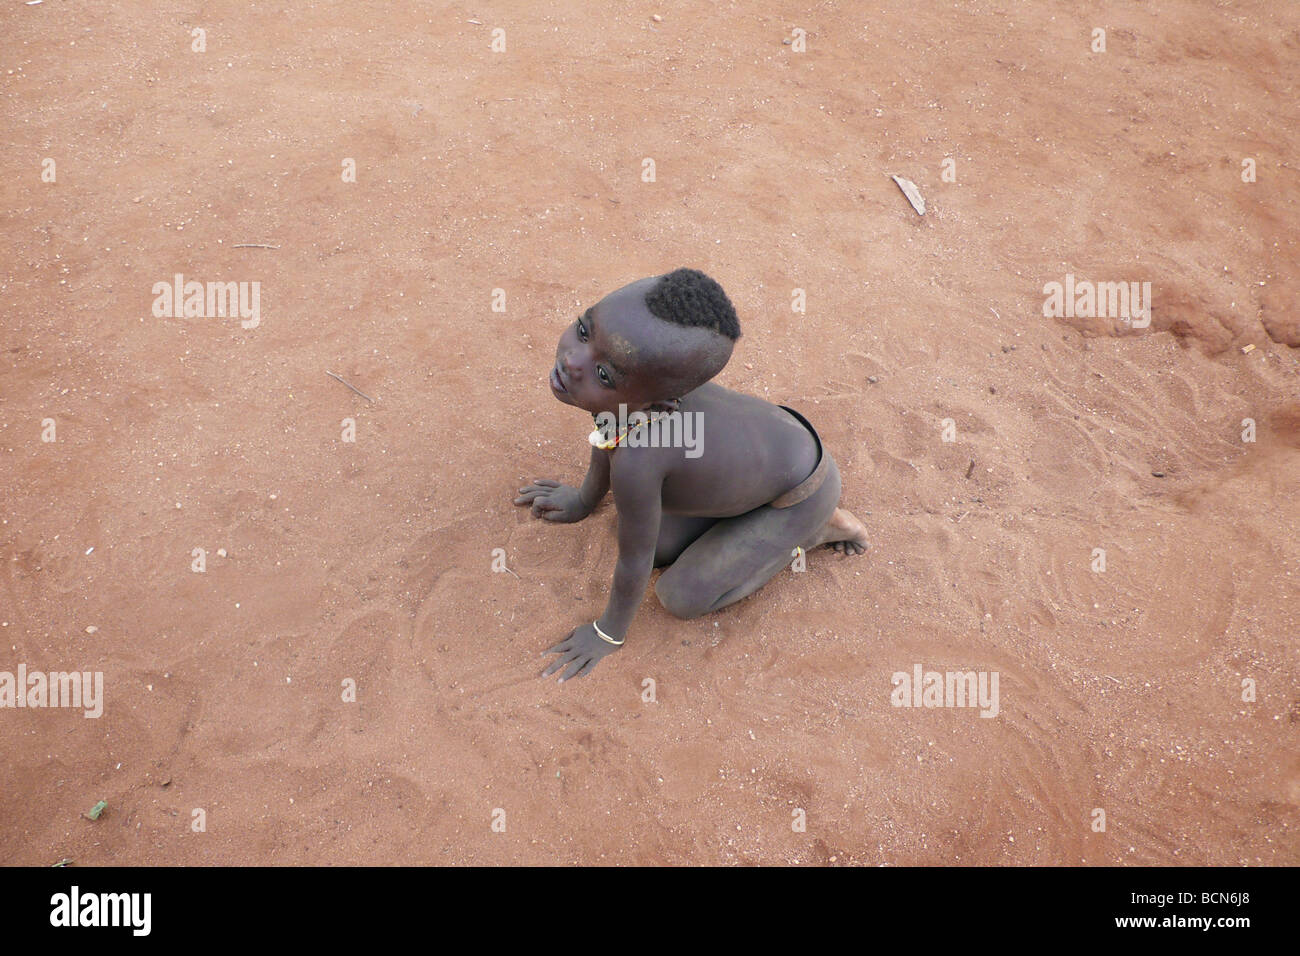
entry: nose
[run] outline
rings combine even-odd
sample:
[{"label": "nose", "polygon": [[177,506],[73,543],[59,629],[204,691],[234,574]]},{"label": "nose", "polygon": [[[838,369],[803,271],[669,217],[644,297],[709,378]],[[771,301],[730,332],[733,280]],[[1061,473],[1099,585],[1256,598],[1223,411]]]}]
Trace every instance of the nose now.
[{"label": "nose", "polygon": [[561,370],[564,374],[566,378],[573,378],[573,366],[569,359],[569,351],[562,348],[557,358]]}]

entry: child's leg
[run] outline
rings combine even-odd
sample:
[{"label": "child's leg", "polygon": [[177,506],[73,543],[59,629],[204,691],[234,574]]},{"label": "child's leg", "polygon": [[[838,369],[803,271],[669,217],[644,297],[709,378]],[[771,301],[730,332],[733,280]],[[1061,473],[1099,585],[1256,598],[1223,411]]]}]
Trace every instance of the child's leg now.
[{"label": "child's leg", "polygon": [[831,540],[830,522],[841,494],[841,477],[832,459],[825,481],[815,494],[792,507],[781,509],[764,506],[739,516],[719,520],[692,542],[657,580],[655,590],[666,610],[678,617],[690,618],[714,611],[751,594],[794,560],[793,550],[800,546],[807,550]]}]

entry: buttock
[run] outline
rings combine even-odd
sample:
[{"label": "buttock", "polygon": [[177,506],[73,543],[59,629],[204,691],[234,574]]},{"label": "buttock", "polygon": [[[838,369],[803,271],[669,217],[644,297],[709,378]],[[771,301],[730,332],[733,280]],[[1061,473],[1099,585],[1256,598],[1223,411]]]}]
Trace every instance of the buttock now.
[{"label": "buttock", "polygon": [[800,503],[813,496],[824,484],[834,464],[828,452],[824,448],[816,430],[806,418],[793,409],[783,405],[778,406],[789,413],[809,431],[815,441],[818,455],[817,462],[811,474],[794,487],[769,503],[771,507],[779,509],[789,508]]}]

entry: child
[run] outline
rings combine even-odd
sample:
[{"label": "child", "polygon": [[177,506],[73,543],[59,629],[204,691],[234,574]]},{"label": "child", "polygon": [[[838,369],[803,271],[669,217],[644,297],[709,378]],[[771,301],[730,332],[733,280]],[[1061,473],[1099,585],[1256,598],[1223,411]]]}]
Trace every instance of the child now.
[{"label": "child", "polygon": [[[622,645],[654,567],[666,567],[654,587],[663,607],[676,616],[690,619],[720,609],[751,594],[789,564],[798,552],[826,544],[846,554],[862,554],[868,545],[865,526],[838,503],[842,486],[837,466],[810,424],[794,410],[729,390],[710,381],[726,364],[741,333],[735,310],[719,284],[698,270],[680,269],[667,275],[639,280],[612,293],[587,310],[560,338],[549,384],[557,399],[591,413],[602,427],[593,432],[590,466],[580,489],[542,478],[521,489],[514,503],[530,505],[534,515],[556,522],[577,522],[589,515],[612,486],[618,517],[618,556],[609,601],[602,616],[543,653],[559,653],[543,677],[568,665],[560,681],[588,673],[600,659]],[[680,440],[695,432],[695,441],[653,441],[674,423]]]}]

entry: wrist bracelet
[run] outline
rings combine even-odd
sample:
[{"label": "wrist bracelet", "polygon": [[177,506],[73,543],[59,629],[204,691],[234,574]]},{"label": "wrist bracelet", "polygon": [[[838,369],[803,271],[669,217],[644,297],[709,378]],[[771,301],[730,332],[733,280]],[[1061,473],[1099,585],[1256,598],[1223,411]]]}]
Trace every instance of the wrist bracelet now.
[{"label": "wrist bracelet", "polygon": [[593,627],[600,638],[610,644],[617,646],[621,646],[626,640],[615,640],[603,632],[599,626],[597,621],[593,621]]}]

